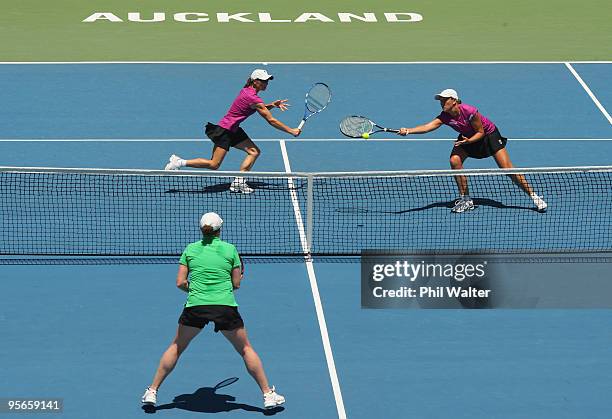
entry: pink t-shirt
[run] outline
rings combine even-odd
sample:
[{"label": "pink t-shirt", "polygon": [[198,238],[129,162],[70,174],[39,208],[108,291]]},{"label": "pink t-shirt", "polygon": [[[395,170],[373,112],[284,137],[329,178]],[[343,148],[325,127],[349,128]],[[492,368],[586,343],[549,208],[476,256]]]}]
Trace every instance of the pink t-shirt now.
[{"label": "pink t-shirt", "polygon": [[[441,112],[437,118],[441,120],[444,124],[449,126],[466,137],[474,136],[475,132],[470,122],[478,111],[477,108],[467,104],[458,104],[459,114],[456,118],[445,112]],[[483,115],[481,113],[480,116],[485,135],[491,134],[496,128],[495,124]]]},{"label": "pink t-shirt", "polygon": [[250,106],[259,103],[263,103],[263,101],[257,94],[256,90],[251,86],[242,89],[232,104],[224,117],[219,121],[218,125],[233,132],[237,130],[240,124],[251,115],[257,111]]}]

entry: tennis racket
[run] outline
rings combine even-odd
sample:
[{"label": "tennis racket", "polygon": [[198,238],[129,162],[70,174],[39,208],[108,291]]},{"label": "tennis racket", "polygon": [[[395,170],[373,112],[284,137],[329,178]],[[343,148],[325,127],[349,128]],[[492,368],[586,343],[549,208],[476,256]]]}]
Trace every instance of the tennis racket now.
[{"label": "tennis racket", "polygon": [[241,275],[244,276],[245,268],[244,261],[240,255],[239,254],[239,258],[241,263]]},{"label": "tennis racket", "polygon": [[306,94],[304,115],[298,127],[301,130],[307,119],[316,114],[322,111],[327,107],[331,100],[331,90],[325,83],[315,83]]},{"label": "tennis racket", "polygon": [[340,130],[343,135],[353,138],[368,138],[372,134],[380,132],[389,132],[398,133],[399,129],[394,129],[386,128],[377,124],[368,118],[361,116],[350,116],[344,118],[340,123]]}]

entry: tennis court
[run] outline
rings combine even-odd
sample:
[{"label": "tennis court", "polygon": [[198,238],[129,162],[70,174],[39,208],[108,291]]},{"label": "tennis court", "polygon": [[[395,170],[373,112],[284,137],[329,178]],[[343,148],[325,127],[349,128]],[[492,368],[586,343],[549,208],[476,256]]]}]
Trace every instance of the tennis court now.
[{"label": "tennis court", "polygon": [[[139,400],[174,332],[186,295],[175,288],[178,252],[197,235],[197,216],[215,210],[225,219],[224,234],[246,256],[246,277],[236,297],[253,345],[263,360],[269,380],[288,399],[280,418],[608,418],[612,409],[610,309],[381,310],[361,309],[359,251],[366,246],[442,251],[487,249],[502,252],[529,251],[535,260],[549,252],[574,260],[611,253],[610,170],[592,167],[612,165],[612,81],[608,0],[538,2],[519,0],[509,2],[353,1],[349,3],[269,1],[261,4],[222,1],[106,0],[25,0],[4,5],[0,18],[0,243],[0,417],[7,400],[63,398],[63,413],[46,415],[64,418],[145,417]],[[254,170],[276,173],[249,179],[256,192],[247,196],[227,192],[233,174],[161,171],[173,152],[184,158],[209,157],[211,143],[204,135],[203,124],[219,120],[254,68],[263,68],[276,76],[262,96],[265,101],[288,98],[292,106],[278,118],[295,127],[302,117],[304,94],[313,83],[325,82],[333,89],[331,106],[308,121],[300,138],[288,138],[256,116],[242,125],[263,151]],[[531,200],[507,178],[486,171],[496,166],[492,159],[466,161],[477,210],[455,217],[449,212],[457,193],[451,176],[423,171],[447,170],[455,132],[447,127],[423,136],[373,135],[368,141],[347,139],[338,130],[338,122],[347,115],[365,115],[388,127],[412,126],[432,120],[441,110],[433,95],[446,87],[456,89],[465,103],[474,105],[500,128],[515,167],[530,168],[527,178],[550,205],[546,214],[535,212]],[[160,390],[155,415],[168,418],[249,417],[265,415],[259,390],[228,343],[207,328],[190,346]],[[610,263],[562,263],[555,270],[535,263],[522,266],[526,274],[542,272],[578,296],[585,278],[608,278]],[[607,307],[611,288],[602,280],[586,305]],[[226,157],[221,170],[237,170],[244,155],[234,150]],[[556,172],[555,167],[590,167]],[[16,171],[5,167],[46,167]],[[324,255],[305,260],[303,253]]]},{"label": "tennis court", "polygon": [[[286,409],[276,415],[294,418],[370,417],[469,418],[484,417],[608,418],[610,406],[610,310],[361,310],[359,298],[359,264],[340,259],[305,261],[294,258],[247,261],[246,278],[237,298],[254,346],[262,357],[270,380],[287,398]],[[447,128],[418,138],[380,137],[368,141],[341,139],[336,124],[346,113],[366,114],[385,124],[407,126],[431,120],[440,110],[432,95],[447,85],[457,88],[466,102],[477,104],[510,139],[508,148],[516,167],[608,166],[612,155],[611,96],[612,64],[551,62],[535,64],[267,64],[275,79],[264,99],[288,98],[294,106],[280,117],[287,121],[300,121],[304,88],[319,80],[329,84],[334,94],[330,108],[308,122],[302,137],[288,140],[253,117],[244,126],[263,150],[255,169],[264,172],[337,172],[446,169],[453,136]],[[59,256],[41,266],[34,255],[16,265],[0,265],[3,283],[1,321],[3,338],[0,394],[9,397],[64,397],[64,417],[143,416],[138,400],[173,333],[185,295],[174,288],[176,265],[142,258],[140,265],[116,260],[66,265]],[[17,64],[0,66],[0,90],[5,93],[0,149],[4,166],[133,169],[161,169],[172,152],[187,158],[209,154],[210,144],[200,131],[206,118],[216,121],[255,64]],[[226,341],[207,330],[194,341],[160,391],[157,415],[168,417],[199,417],[226,411],[225,417],[246,417],[262,413],[259,392]],[[276,225],[252,233],[266,246],[299,241],[299,224],[287,179],[268,180],[251,196],[231,196],[214,180],[205,194],[190,182],[171,186],[160,173],[153,183],[167,193],[164,199],[212,211],[206,204],[226,205],[228,232],[240,238],[243,231],[232,227],[241,214],[289,214]],[[323,246],[326,240],[350,248],[351,240],[333,216],[348,220],[349,228],[374,215],[362,212],[365,196],[396,202],[395,212],[424,206],[413,199],[416,194],[427,195],[428,185],[368,184],[361,190],[356,179],[328,196],[335,209],[314,217],[313,228]],[[132,229],[137,238],[121,249],[163,246],[177,234],[178,217],[168,215],[151,223],[151,215],[140,216],[138,207],[110,207],[109,221],[124,218],[131,221],[115,230]],[[527,212],[546,234],[562,235],[564,243],[584,243],[576,220],[567,221],[568,200],[561,185],[554,185],[546,215],[517,206],[502,210],[508,218]],[[3,246],[15,235],[26,253],[49,244],[45,231],[65,227],[56,215],[78,205],[78,187],[67,187],[47,209],[49,222],[9,231]],[[585,213],[602,233],[595,245],[609,248],[610,214],[587,208]],[[444,223],[447,207],[420,210],[418,218]],[[101,241],[79,242],[79,232],[64,247],[100,250]],[[587,191],[584,199],[609,201],[612,190]],[[232,151],[224,163],[224,170],[236,170],[243,155]],[[492,159],[468,161],[468,168],[494,168]],[[126,194],[137,190],[146,195],[145,182],[127,183]],[[102,209],[105,188],[94,181],[82,190],[98,190]],[[431,202],[441,202],[444,186],[433,186]],[[233,376],[239,381],[216,391],[214,385]],[[32,198],[44,205],[44,191],[32,189]],[[390,230],[371,240],[392,241]],[[447,242],[440,238],[427,243],[435,247]],[[481,213],[502,209],[482,205]],[[258,247],[242,237],[244,246]],[[487,236],[482,229],[473,240]],[[536,241],[529,231],[524,240]],[[589,95],[572,70],[590,90]]]}]

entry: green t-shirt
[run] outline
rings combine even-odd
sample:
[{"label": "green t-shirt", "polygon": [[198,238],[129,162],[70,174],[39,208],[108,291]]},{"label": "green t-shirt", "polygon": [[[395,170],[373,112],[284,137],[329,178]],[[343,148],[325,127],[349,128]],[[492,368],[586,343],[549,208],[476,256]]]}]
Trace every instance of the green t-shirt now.
[{"label": "green t-shirt", "polygon": [[190,275],[189,282],[189,293],[185,307],[201,305],[215,305],[238,306],[234,297],[233,288],[231,280],[231,271],[235,268],[241,268],[241,263],[238,253],[234,245],[223,241],[218,236],[206,237],[199,241],[189,244],[181,256],[179,263],[188,267]]}]

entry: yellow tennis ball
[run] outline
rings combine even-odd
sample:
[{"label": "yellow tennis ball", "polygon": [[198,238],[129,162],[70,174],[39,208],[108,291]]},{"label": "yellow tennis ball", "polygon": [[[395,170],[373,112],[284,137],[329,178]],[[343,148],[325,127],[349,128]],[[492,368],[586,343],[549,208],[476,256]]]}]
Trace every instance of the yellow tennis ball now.
[{"label": "yellow tennis ball", "polygon": [[369,133],[363,133],[362,136],[362,138],[367,139],[369,139]]}]

